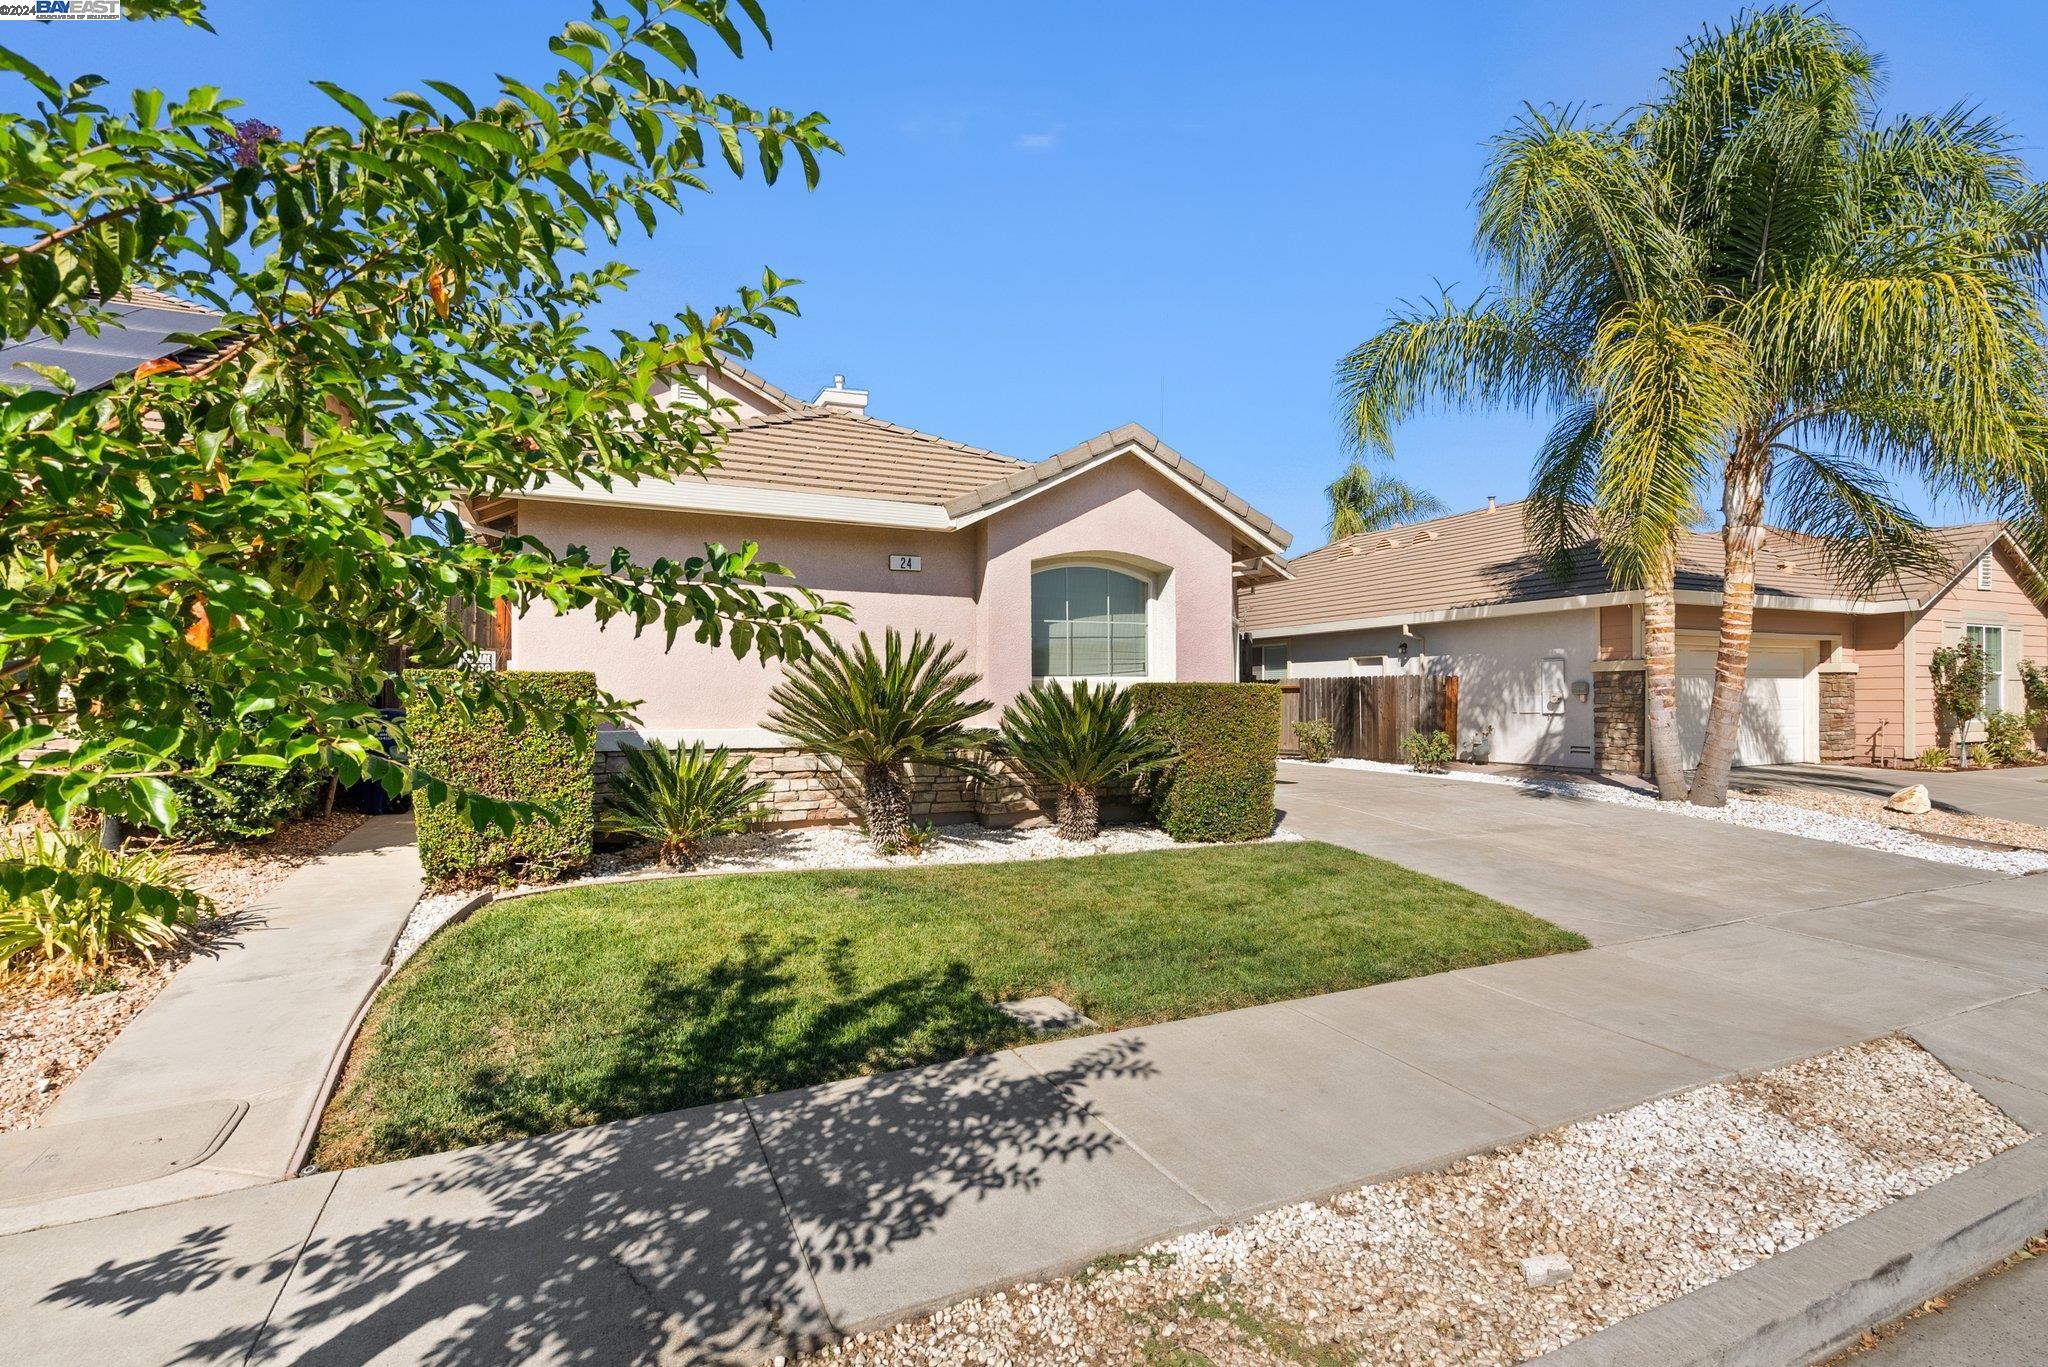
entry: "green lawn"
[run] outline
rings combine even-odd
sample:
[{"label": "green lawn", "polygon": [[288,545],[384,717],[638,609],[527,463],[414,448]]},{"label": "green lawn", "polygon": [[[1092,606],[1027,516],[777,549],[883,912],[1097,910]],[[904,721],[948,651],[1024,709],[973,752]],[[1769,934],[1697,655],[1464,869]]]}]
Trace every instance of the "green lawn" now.
[{"label": "green lawn", "polygon": [[992,1002],[1053,993],[1109,1028],[1159,1021],[1585,946],[1577,935],[1453,885],[1326,844],[1301,842],[1018,863],[876,871],[740,875],[583,888],[496,905],[434,940],[383,990],[324,1122],[316,1157],[324,1167],[349,1166],[656,1112],[987,1051],[1026,1037]]}]

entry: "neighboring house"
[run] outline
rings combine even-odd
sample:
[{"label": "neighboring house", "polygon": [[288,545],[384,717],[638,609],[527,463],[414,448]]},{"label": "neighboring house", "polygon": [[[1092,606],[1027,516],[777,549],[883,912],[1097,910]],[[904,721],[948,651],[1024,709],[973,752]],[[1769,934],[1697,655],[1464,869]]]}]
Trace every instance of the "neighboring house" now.
[{"label": "neighboring house", "polygon": [[[1640,593],[1615,589],[1591,546],[1581,551],[1562,579],[1547,572],[1528,541],[1521,504],[1494,506],[1338,541],[1286,563],[1287,578],[1243,588],[1238,602],[1250,676],[1267,679],[1405,672],[1459,675],[1459,750],[1497,761],[1635,773],[1645,765]],[[2037,570],[1999,523],[1939,528],[1952,568],[1858,596],[1842,591],[1815,539],[1772,528],[1758,563],[1758,603],[1738,763],[1871,762],[1911,755],[1943,739],[1931,697],[1929,666],[1934,649],[1968,638],[1985,649],[1991,669],[1986,709],[2024,712],[2019,662],[2048,662],[2048,624]],[[1690,765],[1699,754],[1712,680],[1719,606],[1722,544],[1718,535],[1687,534],[1677,577],[1681,736]]]},{"label": "neighboring house", "polygon": [[160,360],[186,360],[200,353],[176,337],[207,332],[218,324],[220,316],[210,309],[146,287],[132,286],[106,302],[105,309],[112,316],[95,335],[77,326],[60,342],[39,331],[17,341],[0,343],[0,384],[40,389],[57,387],[27,365],[31,363],[67,371],[79,392],[100,388],[119,375]]},{"label": "neighboring house", "polygon": [[[1037,678],[1231,681],[1237,674],[1236,582],[1273,574],[1289,535],[1140,426],[1124,426],[1033,464],[866,416],[867,394],[837,383],[808,404],[734,365],[700,379],[733,407],[719,465],[705,476],[596,489],[555,481],[472,513],[480,523],[538,536],[551,545],[626,546],[639,559],[697,554],[707,542],[759,541],[765,558],[789,567],[796,582],[851,606],[854,620],[830,627],[835,634],[929,631],[960,645],[992,708],[987,718]],[[511,668],[594,670],[605,689],[636,701],[640,735],[673,741],[704,740],[759,752],[758,767],[781,775],[776,799],[785,820],[835,819],[845,811],[766,722],[781,669],[682,639],[665,651],[661,634],[538,609],[510,619],[503,643]],[[938,812],[972,804],[958,790],[925,807]],[[680,386],[666,400],[699,402]],[[608,749],[632,742],[613,734]]]}]

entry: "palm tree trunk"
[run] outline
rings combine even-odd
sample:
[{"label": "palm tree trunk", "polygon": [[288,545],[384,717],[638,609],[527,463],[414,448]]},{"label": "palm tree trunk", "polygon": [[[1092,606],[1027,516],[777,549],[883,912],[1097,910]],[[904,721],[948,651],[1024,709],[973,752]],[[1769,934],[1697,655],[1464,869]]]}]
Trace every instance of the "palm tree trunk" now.
[{"label": "palm tree trunk", "polygon": [[877,854],[892,854],[900,848],[909,818],[909,799],[903,783],[891,765],[867,764],[862,769],[865,815],[868,835]]},{"label": "palm tree trunk", "polygon": [[1724,555],[1723,598],[1714,685],[1700,763],[1693,778],[1690,799],[1696,806],[1719,807],[1725,804],[1731,769],[1738,747],[1755,607],[1755,569],[1764,534],[1763,512],[1769,452],[1755,431],[1744,431],[1728,464],[1724,492]]},{"label": "palm tree trunk", "polygon": [[1685,801],[1688,791],[1676,713],[1677,684],[1674,561],[1668,558],[1658,581],[1644,588],[1644,642],[1646,727],[1648,748],[1660,800]]},{"label": "palm tree trunk", "polygon": [[1060,790],[1056,802],[1056,821],[1060,837],[1072,841],[1091,841],[1099,834],[1100,820],[1100,807],[1098,795],[1093,789],[1082,787],[1065,787]]}]

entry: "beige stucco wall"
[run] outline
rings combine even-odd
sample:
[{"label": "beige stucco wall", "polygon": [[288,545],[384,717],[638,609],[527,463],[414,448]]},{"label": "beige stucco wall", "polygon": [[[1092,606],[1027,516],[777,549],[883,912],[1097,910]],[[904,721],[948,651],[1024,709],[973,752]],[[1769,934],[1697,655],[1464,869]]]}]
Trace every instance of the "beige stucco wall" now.
[{"label": "beige stucco wall", "polygon": [[[850,606],[854,620],[830,624],[832,634],[931,631],[962,646],[994,711],[1030,683],[1030,574],[1035,566],[1067,558],[1097,558],[1148,572],[1156,586],[1153,677],[1226,682],[1235,676],[1230,540],[1227,526],[1203,505],[1135,459],[1093,469],[966,529],[949,532],[895,530],[532,501],[522,505],[519,529],[554,546],[627,547],[637,560],[700,554],[705,542],[759,541],[764,558],[787,565],[799,583]],[[636,702],[640,730],[665,736],[698,735],[731,743],[758,743],[780,669],[681,637],[669,651],[656,630],[635,636],[628,621],[600,628],[590,613],[561,616],[541,609],[514,619],[510,660],[516,669],[593,669],[604,688]],[[890,571],[890,555],[920,555],[918,572]]]},{"label": "beige stucco wall", "polygon": [[1151,578],[1155,591],[1154,625],[1149,654],[1151,675],[1159,679],[1222,682],[1237,677],[1230,532],[1221,519],[1149,466],[1129,457],[1090,470],[990,518],[986,524],[986,559],[977,654],[991,698],[1008,699],[1031,683],[1029,614],[1031,573],[1035,567],[1071,558],[1100,558]]},{"label": "beige stucco wall", "polygon": [[[529,502],[520,509],[520,529],[555,547],[583,543],[599,553],[614,545],[626,546],[638,561],[701,554],[706,541],[735,546],[750,538],[760,542],[763,557],[790,567],[799,583],[851,606],[857,625],[835,621],[830,630],[848,639],[862,626],[878,635],[888,627],[930,631],[965,644],[975,639],[979,535],[866,528],[684,514],[560,503]],[[762,726],[781,668],[703,645],[684,635],[668,650],[658,629],[634,636],[630,621],[617,620],[601,628],[589,612],[561,616],[544,609],[514,617],[510,658],[515,669],[592,669],[605,689],[636,702],[640,729],[659,733],[751,730]],[[920,555],[923,568],[916,573],[887,569],[891,554]]]}]

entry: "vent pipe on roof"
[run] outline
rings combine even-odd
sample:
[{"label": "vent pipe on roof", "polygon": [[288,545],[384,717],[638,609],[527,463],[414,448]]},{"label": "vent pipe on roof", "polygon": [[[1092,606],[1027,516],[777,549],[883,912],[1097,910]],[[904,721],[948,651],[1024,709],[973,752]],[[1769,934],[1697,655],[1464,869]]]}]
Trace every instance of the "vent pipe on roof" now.
[{"label": "vent pipe on roof", "polygon": [[1493,512],[1497,510],[1497,499],[1495,495],[1488,494],[1486,504],[1486,512]]},{"label": "vent pipe on roof", "polygon": [[819,406],[832,410],[858,416],[864,415],[869,401],[869,391],[850,389],[845,386],[845,375],[835,375],[833,385],[820,393],[814,402]]}]

